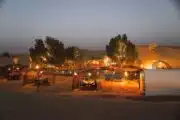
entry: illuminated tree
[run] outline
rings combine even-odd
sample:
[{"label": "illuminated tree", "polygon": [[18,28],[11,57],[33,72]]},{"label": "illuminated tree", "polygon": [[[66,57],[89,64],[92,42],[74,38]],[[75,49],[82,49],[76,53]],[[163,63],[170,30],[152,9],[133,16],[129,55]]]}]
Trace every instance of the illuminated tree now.
[{"label": "illuminated tree", "polygon": [[49,57],[49,62],[53,64],[60,64],[64,63],[65,59],[65,51],[63,42],[62,42],[57,39],[47,36],[45,41],[47,48],[47,53]]},{"label": "illuminated tree", "polygon": [[156,48],[157,48],[157,44],[156,43],[152,43],[150,44],[149,45],[149,51],[151,52],[155,52]]},{"label": "illuminated tree", "polygon": [[41,56],[46,56],[47,49],[46,48],[44,43],[42,39],[35,39],[35,43],[34,46],[29,49],[31,60],[32,58],[32,62],[39,63],[41,62]]},{"label": "illuminated tree", "polygon": [[108,45],[106,45],[106,51],[107,55],[113,59],[113,60],[117,60],[121,62],[121,63],[126,60],[127,61],[132,61],[132,62],[138,58],[138,52],[137,52],[135,44],[134,45],[131,41],[127,40],[128,38],[126,34],[123,34],[121,38],[121,35],[117,35],[116,37],[112,38],[111,39]]},{"label": "illuminated tree", "polygon": [[80,49],[76,47],[73,46],[71,47],[66,48],[65,52],[66,54],[66,58],[70,60],[79,60],[81,56]]}]

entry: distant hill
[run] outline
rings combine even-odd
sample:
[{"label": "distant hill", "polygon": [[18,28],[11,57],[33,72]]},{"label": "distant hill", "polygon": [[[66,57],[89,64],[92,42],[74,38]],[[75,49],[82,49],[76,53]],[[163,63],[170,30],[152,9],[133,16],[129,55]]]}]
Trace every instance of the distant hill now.
[{"label": "distant hill", "polygon": [[92,57],[97,58],[102,58],[105,54],[106,56],[106,52],[102,50],[93,50],[81,49],[81,52],[85,59],[91,59]]},{"label": "distant hill", "polygon": [[149,63],[153,61],[154,60],[161,60],[165,61],[170,64],[173,68],[180,68],[180,47],[176,46],[158,46],[156,50],[156,52],[151,52],[148,50],[148,46],[147,45],[145,46],[137,46],[137,47],[139,54],[139,58],[145,63]]},{"label": "distant hill", "polygon": [[[28,57],[29,55],[25,53],[26,54],[13,54],[12,56],[16,56],[20,59],[19,63],[20,61],[20,64],[24,65],[28,65],[29,59]],[[12,57],[9,58],[5,57],[0,57],[0,66],[9,65],[7,64],[12,64],[13,62],[13,61]]]}]

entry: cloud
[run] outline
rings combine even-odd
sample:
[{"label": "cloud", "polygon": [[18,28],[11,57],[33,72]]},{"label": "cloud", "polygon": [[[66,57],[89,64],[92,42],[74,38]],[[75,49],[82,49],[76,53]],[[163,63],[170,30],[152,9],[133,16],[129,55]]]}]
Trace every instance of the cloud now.
[{"label": "cloud", "polygon": [[180,13],[180,0],[171,0],[175,6],[176,8],[177,6],[177,8]]},{"label": "cloud", "polygon": [[180,20],[180,0],[170,0],[175,7],[178,13],[178,16]]},{"label": "cloud", "polygon": [[4,2],[4,0],[0,0],[0,8]]}]

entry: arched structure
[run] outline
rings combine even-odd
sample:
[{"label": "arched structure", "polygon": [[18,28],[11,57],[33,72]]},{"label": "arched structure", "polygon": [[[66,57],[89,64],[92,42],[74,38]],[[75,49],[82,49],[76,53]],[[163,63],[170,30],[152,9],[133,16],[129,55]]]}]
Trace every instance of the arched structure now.
[{"label": "arched structure", "polygon": [[161,60],[158,60],[152,63],[152,69],[170,69],[171,68],[170,64],[165,61]]}]

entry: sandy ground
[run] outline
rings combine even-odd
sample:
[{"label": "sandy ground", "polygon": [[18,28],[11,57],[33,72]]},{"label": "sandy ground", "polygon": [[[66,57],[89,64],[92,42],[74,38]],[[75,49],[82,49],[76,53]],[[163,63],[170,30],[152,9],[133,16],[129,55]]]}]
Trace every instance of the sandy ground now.
[{"label": "sandy ground", "polygon": [[121,96],[109,95],[98,94],[98,92],[92,91],[76,91],[72,92],[69,87],[71,86],[70,82],[65,82],[71,78],[65,80],[57,81],[55,85],[48,87],[44,86],[40,88],[40,92],[38,94],[36,91],[36,87],[28,86],[22,87],[18,81],[4,82],[1,79],[0,86],[0,120],[111,120],[133,120],[131,119],[138,120],[180,120],[180,97],[174,101],[170,100],[165,101],[161,98],[150,98],[142,99],[129,97],[127,98]]}]

